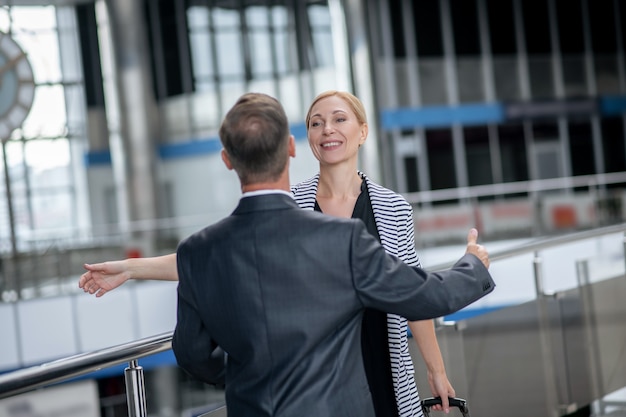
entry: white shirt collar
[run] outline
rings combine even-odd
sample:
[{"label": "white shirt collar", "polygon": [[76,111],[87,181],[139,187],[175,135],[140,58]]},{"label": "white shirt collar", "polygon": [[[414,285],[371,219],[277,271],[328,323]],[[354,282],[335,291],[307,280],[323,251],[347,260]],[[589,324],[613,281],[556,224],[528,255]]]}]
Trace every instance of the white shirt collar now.
[{"label": "white shirt collar", "polygon": [[262,190],[259,190],[246,192],[242,194],[242,198],[262,195],[275,194],[283,194],[293,198],[293,195],[289,192],[283,191],[285,190],[275,189],[266,189]]}]

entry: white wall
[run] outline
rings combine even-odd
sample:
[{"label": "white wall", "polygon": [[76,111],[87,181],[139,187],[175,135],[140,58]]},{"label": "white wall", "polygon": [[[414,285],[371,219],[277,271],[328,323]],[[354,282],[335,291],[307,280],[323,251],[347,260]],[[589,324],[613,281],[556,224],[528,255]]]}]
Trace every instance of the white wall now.
[{"label": "white wall", "polygon": [[0,372],[36,365],[80,353],[98,350],[167,332],[174,331],[176,315],[176,282],[131,282],[100,298],[85,294],[81,291],[68,295],[0,304]]}]

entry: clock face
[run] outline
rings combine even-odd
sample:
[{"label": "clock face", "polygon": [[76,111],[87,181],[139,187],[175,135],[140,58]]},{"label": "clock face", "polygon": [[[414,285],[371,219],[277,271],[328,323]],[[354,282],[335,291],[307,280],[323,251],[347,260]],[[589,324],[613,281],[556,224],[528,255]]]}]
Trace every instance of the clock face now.
[{"label": "clock face", "polygon": [[21,126],[27,115],[33,103],[35,87],[33,73],[32,69],[26,55],[17,43],[7,34],[0,32],[0,140],[7,140],[13,130]]}]

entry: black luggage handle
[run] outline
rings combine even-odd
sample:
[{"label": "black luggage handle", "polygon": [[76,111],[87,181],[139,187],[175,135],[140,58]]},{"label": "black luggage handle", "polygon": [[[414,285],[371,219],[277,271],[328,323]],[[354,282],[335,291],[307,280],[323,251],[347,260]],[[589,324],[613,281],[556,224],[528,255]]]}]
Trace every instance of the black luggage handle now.
[{"label": "black luggage handle", "polygon": [[[450,407],[458,407],[464,417],[470,417],[469,411],[466,400],[461,398],[453,397],[448,397]],[[422,400],[421,402],[424,413],[426,417],[429,417],[430,408],[435,405],[442,405],[441,397],[431,397]]]}]

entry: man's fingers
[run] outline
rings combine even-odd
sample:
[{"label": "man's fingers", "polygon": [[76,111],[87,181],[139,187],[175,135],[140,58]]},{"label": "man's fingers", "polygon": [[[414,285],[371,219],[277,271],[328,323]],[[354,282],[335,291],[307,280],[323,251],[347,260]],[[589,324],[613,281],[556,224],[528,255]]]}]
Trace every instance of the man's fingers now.
[{"label": "man's fingers", "polygon": [[469,230],[468,237],[467,236],[468,245],[473,244],[471,245],[475,245],[477,242],[478,233],[477,229],[473,228]]}]

